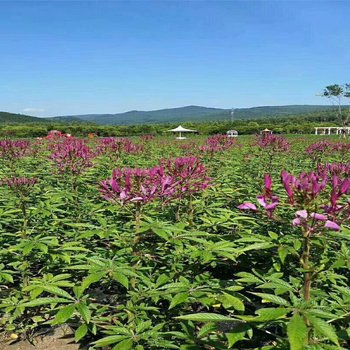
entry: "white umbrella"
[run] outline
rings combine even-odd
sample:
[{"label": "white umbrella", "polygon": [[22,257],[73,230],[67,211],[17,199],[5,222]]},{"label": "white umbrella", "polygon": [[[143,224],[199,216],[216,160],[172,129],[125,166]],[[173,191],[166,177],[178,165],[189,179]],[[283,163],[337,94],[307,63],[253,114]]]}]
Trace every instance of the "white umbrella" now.
[{"label": "white umbrella", "polygon": [[179,139],[186,139],[186,137],[182,137],[182,133],[187,132],[197,132],[196,130],[188,129],[185,128],[180,125],[178,127],[167,131],[174,132],[178,132],[179,134],[180,135],[176,138]]}]

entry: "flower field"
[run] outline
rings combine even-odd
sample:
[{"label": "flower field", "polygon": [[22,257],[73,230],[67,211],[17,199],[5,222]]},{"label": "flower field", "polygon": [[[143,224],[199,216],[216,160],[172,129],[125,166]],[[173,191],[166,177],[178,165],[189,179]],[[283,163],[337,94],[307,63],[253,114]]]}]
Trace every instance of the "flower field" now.
[{"label": "flower field", "polygon": [[214,349],[350,349],[350,228],[350,142],[333,137],[295,136],[286,137],[271,135],[233,139],[220,135],[207,137],[196,136],[182,142],[167,137],[111,138],[95,138],[83,139],[59,136],[48,139],[0,139],[0,325],[3,342],[31,339],[44,330],[66,324],[74,330],[75,341],[90,349],[137,350],[170,349],[191,350]]}]

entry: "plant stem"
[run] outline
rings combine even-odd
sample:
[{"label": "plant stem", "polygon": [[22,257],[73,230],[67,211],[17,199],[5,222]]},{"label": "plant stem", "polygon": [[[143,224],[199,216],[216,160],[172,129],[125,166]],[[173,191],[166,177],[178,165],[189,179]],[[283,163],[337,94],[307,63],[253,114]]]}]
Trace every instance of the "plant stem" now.
[{"label": "plant stem", "polygon": [[302,259],[303,269],[305,270],[309,270],[304,272],[304,290],[303,294],[305,302],[310,300],[311,286],[311,272],[309,271],[310,267],[309,263],[310,257],[310,252],[311,244],[310,239],[308,233],[304,237],[303,248]]}]

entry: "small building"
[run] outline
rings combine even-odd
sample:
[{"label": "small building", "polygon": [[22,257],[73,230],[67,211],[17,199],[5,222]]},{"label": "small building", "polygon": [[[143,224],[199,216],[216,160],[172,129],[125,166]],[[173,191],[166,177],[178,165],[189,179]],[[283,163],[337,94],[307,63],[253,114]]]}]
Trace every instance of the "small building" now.
[{"label": "small building", "polygon": [[226,132],[227,136],[227,137],[231,138],[236,137],[238,137],[238,131],[236,130],[230,130]]}]

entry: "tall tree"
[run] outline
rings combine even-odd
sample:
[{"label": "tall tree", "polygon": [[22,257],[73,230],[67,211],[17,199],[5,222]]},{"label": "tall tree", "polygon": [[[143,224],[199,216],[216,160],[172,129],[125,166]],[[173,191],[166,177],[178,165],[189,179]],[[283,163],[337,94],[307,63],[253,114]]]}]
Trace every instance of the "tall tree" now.
[{"label": "tall tree", "polygon": [[337,105],[338,111],[338,117],[342,124],[343,125],[345,125],[347,121],[343,120],[342,111],[342,99],[344,96],[344,90],[343,86],[337,84],[333,84],[333,85],[326,86],[323,92],[322,96],[329,98],[332,102],[332,103]]}]

